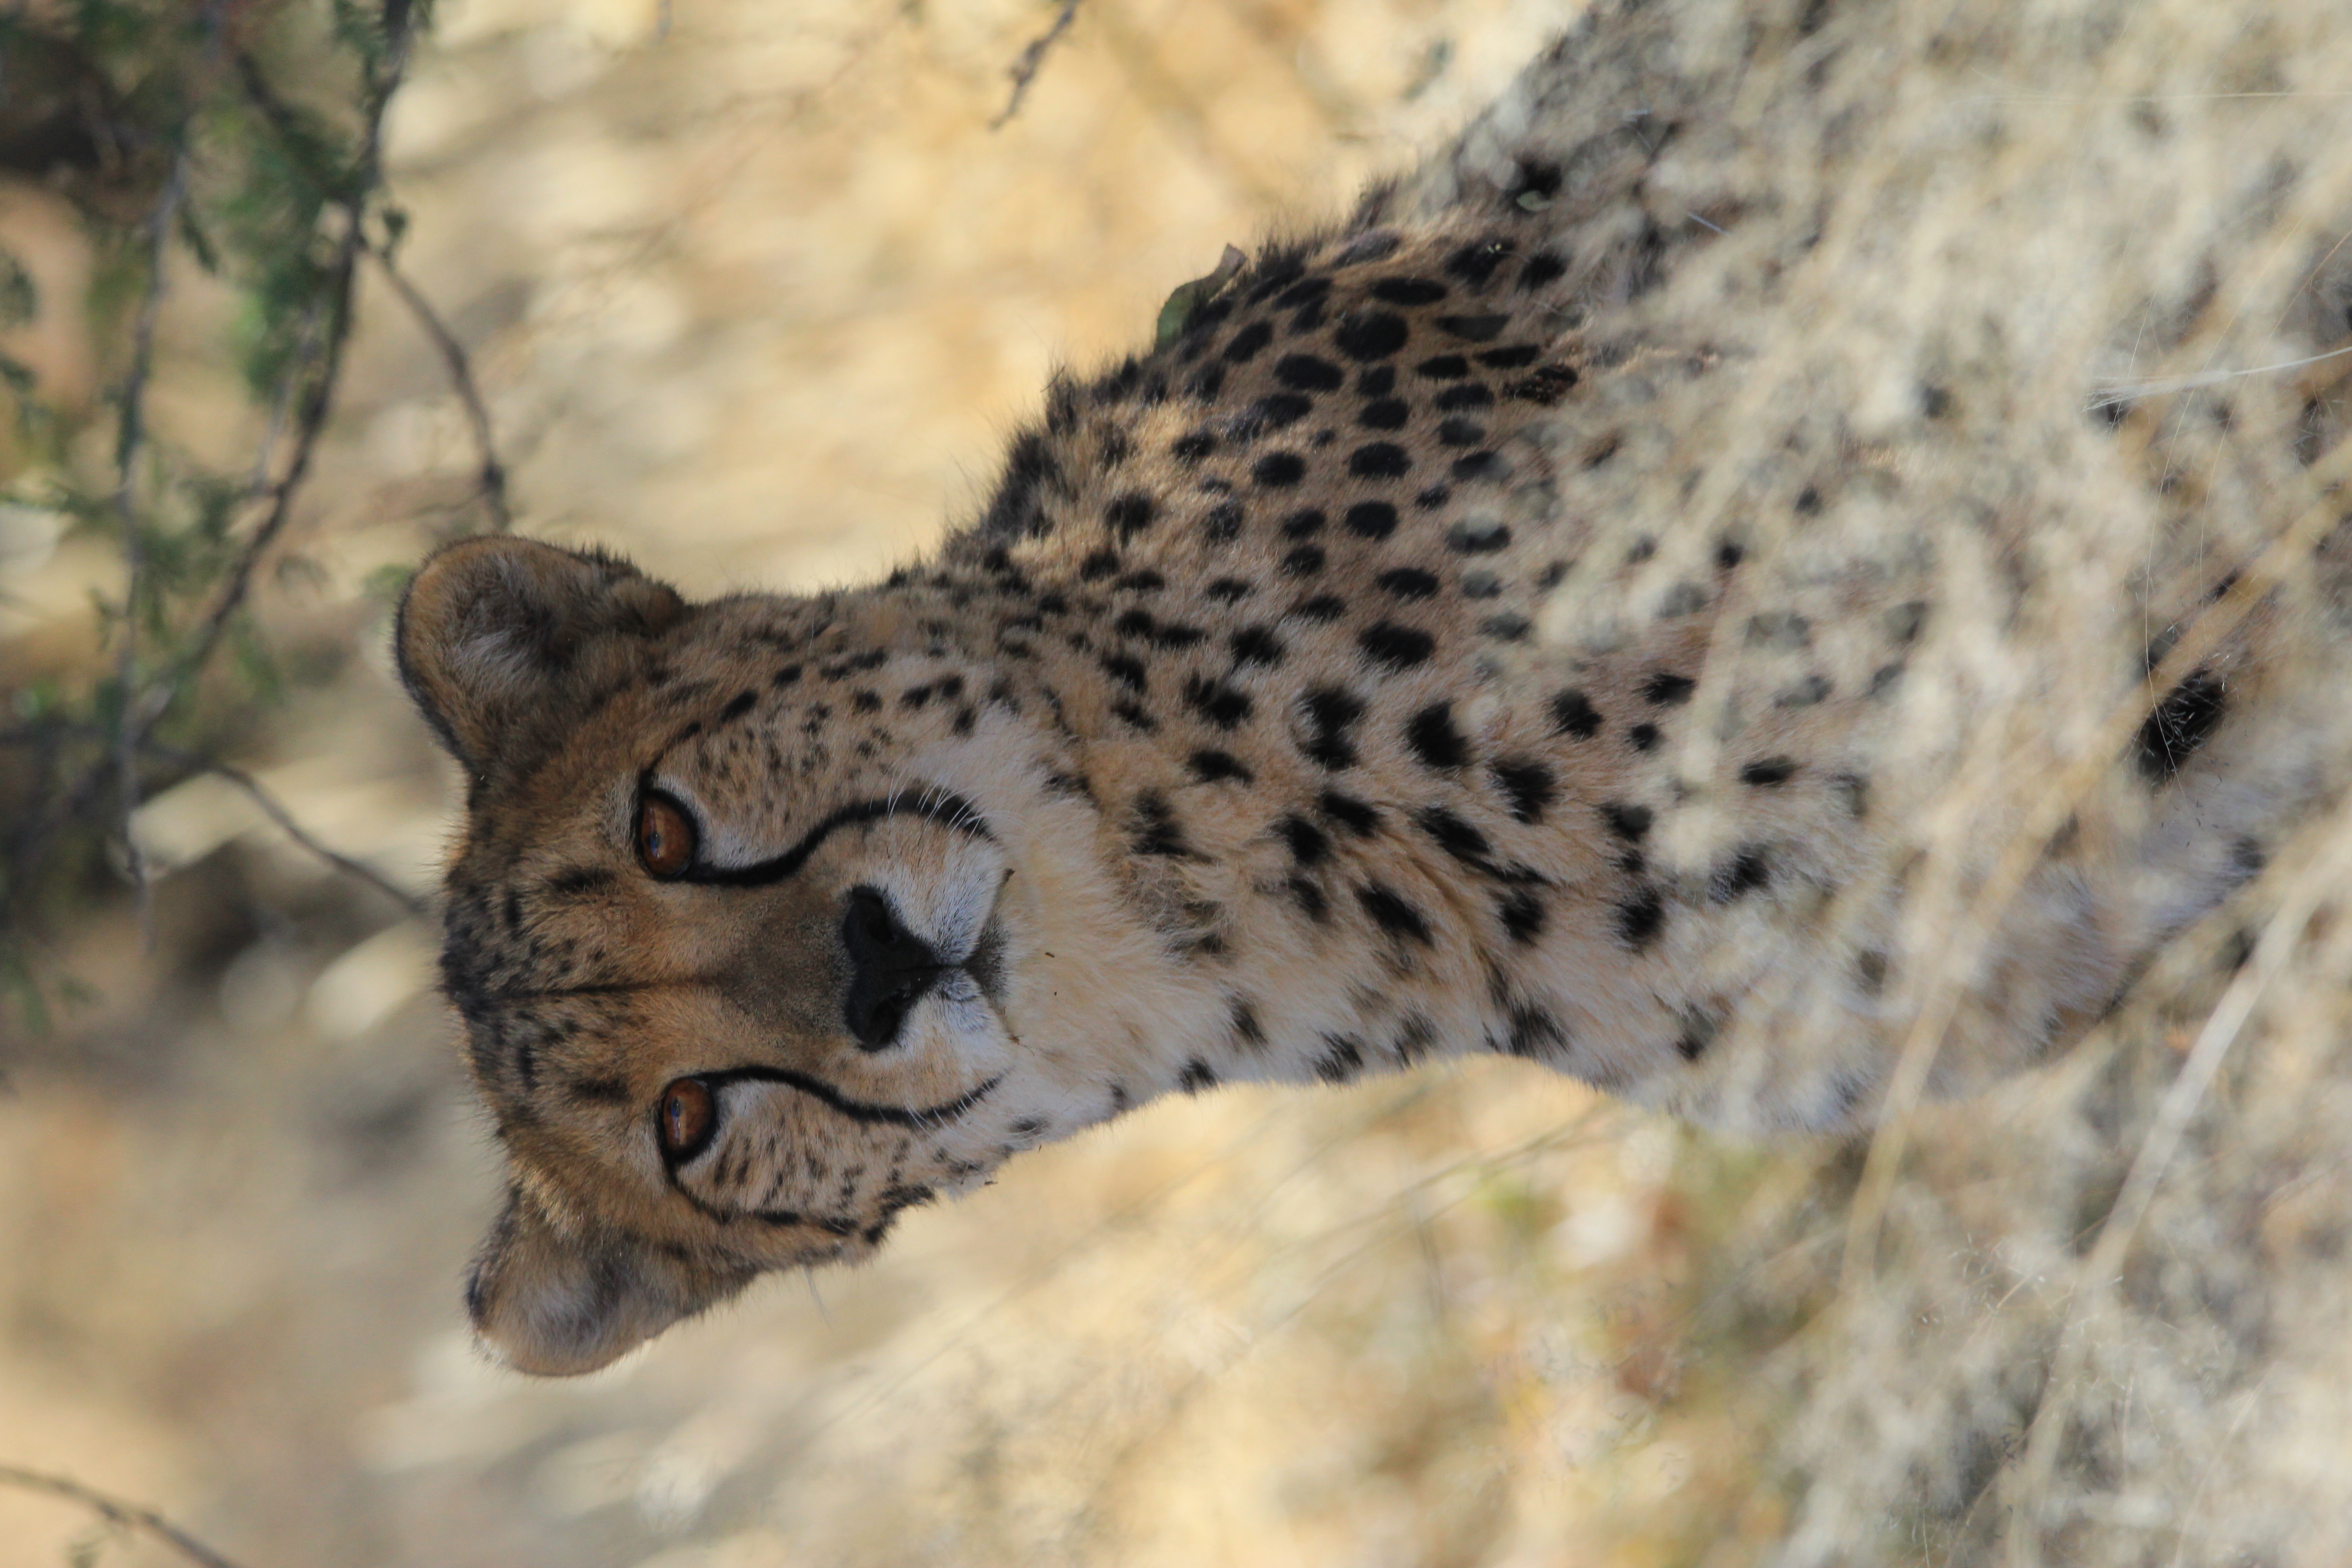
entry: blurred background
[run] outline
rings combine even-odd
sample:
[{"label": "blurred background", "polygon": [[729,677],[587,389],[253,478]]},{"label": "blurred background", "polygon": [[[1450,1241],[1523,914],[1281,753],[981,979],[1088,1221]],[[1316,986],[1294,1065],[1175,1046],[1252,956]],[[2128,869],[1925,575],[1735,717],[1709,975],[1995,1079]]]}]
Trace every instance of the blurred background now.
[{"label": "blurred background", "polygon": [[[1265,235],[1342,214],[1363,182],[1443,145],[1579,7],[1545,0],[0,0],[0,1568],[188,1562],[20,1471],[161,1510],[239,1568],[734,1568],[1066,1563],[1487,1568],[2020,1562],[2078,1564],[2340,1563],[2351,1558],[2352,915],[2341,889],[2352,817],[2317,811],[2247,894],[2183,935],[2084,1046],[1987,1095],[1920,1111],[1871,1185],[1864,1141],[1738,1142],[1621,1108],[1525,1064],[1475,1060],[1332,1092],[1218,1089],[1024,1157],[972,1198],[909,1215],[871,1268],[776,1280],[591,1378],[537,1384],[487,1367],[468,1343],[457,1283],[500,1183],[434,982],[431,898],[457,795],[387,667],[389,606],[426,550],[486,528],[615,547],[695,595],[873,577],[971,515],[1051,372],[1141,345],[1170,291]],[[1767,471],[1813,417],[1840,463],[1913,488],[1856,539],[1968,539],[1987,496],[2061,568],[2139,565],[2075,547],[2157,495],[2221,556],[2341,514],[2352,330],[2352,42],[2328,0],[2054,0],[2013,6],[1648,0],[1727,108],[1705,104],[1657,188],[1751,196],[1718,274],[1693,267],[1655,308],[1756,351],[1741,411],[1661,403],[1664,435],[1734,477]],[[2089,690],[2112,649],[2072,627],[2129,613],[2136,584],[2055,571],[2012,623],[1989,591],[1932,645]],[[2306,558],[2305,659],[2324,678],[2351,637],[2352,528]],[[1958,684],[1916,678],[1940,743],[1966,746],[2005,716],[1934,710]]]},{"label": "blurred background", "polygon": [[[0,689],[12,696],[9,995],[0,1023],[0,1458],[158,1508],[241,1564],[1479,1563],[1600,1561],[1611,1498],[1672,1538],[1707,1486],[1737,1518],[1747,1482],[1706,1475],[1705,1437],[1657,1417],[1683,1229],[1661,1190],[1682,1134],[1538,1072],[1485,1063],[1318,1096],[1232,1091],[1162,1108],[1021,1163],[973,1200],[911,1216],[877,1267],[771,1283],[598,1377],[540,1384],[486,1368],[468,1346],[457,1285],[499,1182],[432,980],[428,893],[455,806],[451,777],[388,674],[386,610],[402,572],[439,539],[496,524],[472,416],[435,335],[372,254],[379,242],[465,355],[518,529],[619,548],[691,593],[804,588],[876,574],[971,511],[1051,369],[1136,346],[1170,290],[1270,230],[1338,215],[1369,174],[1406,166],[1494,94],[1574,7],[1503,0],[1087,0],[1008,121],[1009,70],[1061,12],[1035,0],[443,0],[391,96],[331,409],[282,520],[274,505],[339,309],[340,193],[364,186],[365,103],[400,65],[367,9],[286,3],[133,8],[96,62],[38,47],[89,22],[64,4],[24,10],[0,81],[0,244],[31,282],[1,342],[42,417],[15,423],[0,529]],[[174,670],[257,529],[276,525],[231,632],[159,721],[132,821],[145,892],[134,891],[98,731]],[[177,1562],[62,1501],[0,1488],[0,1566]],[[121,685],[120,391],[143,375],[133,503],[148,514],[140,680]],[[246,782],[388,887],[340,869],[265,815]],[[152,127],[214,100],[178,156]]]}]

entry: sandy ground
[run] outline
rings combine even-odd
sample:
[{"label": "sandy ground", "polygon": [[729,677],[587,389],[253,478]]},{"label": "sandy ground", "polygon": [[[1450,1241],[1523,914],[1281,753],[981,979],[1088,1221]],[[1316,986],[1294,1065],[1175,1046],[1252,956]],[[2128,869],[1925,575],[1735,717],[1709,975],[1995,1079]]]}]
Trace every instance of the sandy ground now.
[{"label": "sandy ground", "polygon": [[[1611,1500],[1666,1521],[1719,1513],[1747,1483],[1711,1468],[1709,1434],[1660,1426],[1646,1381],[1685,1243],[1660,1188],[1683,1135],[1528,1068],[1494,1062],[1318,1096],[1228,1092],[1161,1109],[1014,1165],[993,1189],[910,1220],[885,1260],[856,1274],[778,1281],[593,1379],[539,1384],[486,1368],[467,1343],[455,1282],[495,1195],[494,1164],[429,984],[430,933],[289,847],[228,792],[198,783],[150,805],[142,835],[165,866],[152,952],[119,916],[95,917],[58,961],[90,994],[46,1037],[20,1041],[1,1120],[0,1456],[162,1506],[243,1564],[1278,1563],[1551,1563],[1653,1561],[1665,1547],[1594,1536],[1579,1522]],[[1137,343],[1169,290],[1271,227],[1337,212],[1366,174],[1404,163],[1487,97],[1571,8],[1511,0],[1089,0],[1014,121],[995,132],[1008,63],[1054,16],[1037,3],[446,0],[438,37],[396,109],[391,166],[414,219],[408,265],[476,356],[527,532],[616,545],[694,593],[856,580],[915,552],[975,505],[1005,429],[1032,406],[1050,368]],[[342,678],[297,699],[245,758],[320,837],[425,889],[448,824],[449,778],[386,673],[383,578],[450,529],[471,459],[458,407],[415,326],[375,289],[326,463],[263,619],[289,646],[358,644]],[[74,644],[106,562],[16,517],[4,541],[10,657]],[[242,451],[257,428],[217,367],[217,313],[193,282],[175,300],[160,405],[190,447]],[[0,1493],[0,1568],[63,1563],[89,1524],[66,1506]],[[102,1541],[110,1564],[166,1562],[154,1548]]]}]

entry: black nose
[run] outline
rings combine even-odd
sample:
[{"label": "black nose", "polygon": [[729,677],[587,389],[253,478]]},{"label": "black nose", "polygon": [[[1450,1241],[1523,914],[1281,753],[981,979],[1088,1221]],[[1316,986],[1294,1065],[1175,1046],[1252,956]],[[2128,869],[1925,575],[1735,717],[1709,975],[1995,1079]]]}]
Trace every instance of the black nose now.
[{"label": "black nose", "polygon": [[851,967],[845,1008],[847,1028],[864,1049],[876,1052],[895,1043],[908,1011],[934,984],[944,967],[932,948],[900,924],[887,897],[876,888],[861,885],[848,895],[842,928],[842,942]]}]

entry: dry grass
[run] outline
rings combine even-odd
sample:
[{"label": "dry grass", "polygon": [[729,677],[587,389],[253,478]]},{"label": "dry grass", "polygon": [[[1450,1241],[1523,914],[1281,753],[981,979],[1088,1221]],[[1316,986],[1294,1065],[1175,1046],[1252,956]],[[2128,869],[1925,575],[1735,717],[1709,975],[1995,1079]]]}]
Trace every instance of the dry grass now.
[{"label": "dry grass", "polygon": [[[1696,1133],[1508,1063],[1480,1063],[1333,1094],[1219,1093],[1026,1159],[978,1198],[914,1217],[877,1268],[765,1290],[595,1379],[535,1385],[483,1370],[465,1348],[452,1281],[491,1199],[490,1159],[459,1090],[416,930],[320,877],[228,795],[193,790],[148,811],[166,878],[152,960],[100,910],[68,961],[101,995],[54,1041],[20,1042],[1,1141],[0,1455],[143,1498],[247,1564],[1324,1563],[2338,1563],[2351,1556],[2345,1335],[2347,826],[2314,809],[2228,911],[2185,932],[2093,1039],[2055,1064],[1855,1144]],[[1616,494],[1604,530],[1663,542],[1635,595],[1671,589],[1680,550],[1738,521],[1765,578],[1789,588],[1866,559],[1933,580],[1940,603],[1903,699],[1913,795],[1888,801],[1923,857],[1889,1003],[1934,1022],[1971,935],[2000,905],[2000,845],[2094,801],[2147,638],[2228,568],[2271,560],[2287,637],[2273,690],[2316,802],[2342,783],[2341,606],[2311,548],[2336,520],[2343,361],[2242,375],[2343,346],[2352,39],[2321,0],[1832,8],[1809,35],[1791,8],[1654,2],[1655,114],[1688,122],[1644,193],[1675,265],[1619,327],[1739,362],[1696,395],[1662,377],[1640,422],[1672,487]],[[395,177],[415,213],[412,268],[474,347],[528,530],[619,543],[698,592],[862,576],[967,510],[1050,363],[1131,343],[1168,290],[1281,215],[1336,211],[1360,176],[1438,143],[1564,16],[1559,8],[1341,0],[1087,5],[1004,132],[1003,72],[1055,7],[677,5],[661,42],[652,4],[455,3],[397,124]],[[360,583],[421,550],[471,456],[431,352],[387,304],[373,326],[303,552],[320,567],[264,606],[287,636],[378,638]],[[421,887],[446,806],[422,741],[373,663],[288,722],[252,761],[320,836]],[[58,644],[88,567],[68,552],[17,573],[19,647]],[[53,1563],[81,1524],[53,1505],[0,1498],[0,1563]],[[187,440],[215,429],[198,298],[166,368]],[[1779,1049],[1807,1049],[1801,992],[1759,1007]],[[1808,532],[1790,503],[1822,470],[1849,476]]]}]

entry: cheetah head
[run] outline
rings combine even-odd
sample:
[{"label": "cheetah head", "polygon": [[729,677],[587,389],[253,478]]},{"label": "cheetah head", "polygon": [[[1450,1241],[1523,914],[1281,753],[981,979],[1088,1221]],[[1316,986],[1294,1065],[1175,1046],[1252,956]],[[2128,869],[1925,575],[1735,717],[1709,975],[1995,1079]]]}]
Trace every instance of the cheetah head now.
[{"label": "cheetah head", "polygon": [[478,1332],[511,1365],[541,1373],[589,1371],[771,1269],[865,1257],[907,1207],[976,1184],[1013,1151],[1102,1119],[1098,996],[1150,999],[1120,952],[1118,910],[1086,868],[1085,818],[1055,795],[1038,724],[986,698],[987,671],[904,597],[687,601],[620,561],[520,541],[482,538],[447,547],[421,568],[402,605],[395,647],[403,680],[468,781],[465,827],[447,870],[444,984],[467,1029],[471,1068],[511,1167],[509,1200],[473,1267],[467,1300]]}]

